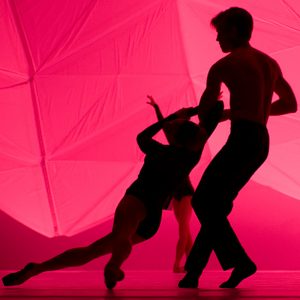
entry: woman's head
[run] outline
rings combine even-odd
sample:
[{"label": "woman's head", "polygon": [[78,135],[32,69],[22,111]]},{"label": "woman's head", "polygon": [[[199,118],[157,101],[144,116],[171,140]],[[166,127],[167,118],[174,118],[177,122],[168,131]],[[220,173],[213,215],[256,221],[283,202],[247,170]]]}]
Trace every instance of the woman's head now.
[{"label": "woman's head", "polygon": [[202,146],[205,136],[205,131],[196,124],[195,123],[185,119],[177,119],[169,123],[168,126],[171,130],[170,144],[178,146],[181,146],[191,148],[196,148],[200,147],[200,143]]}]

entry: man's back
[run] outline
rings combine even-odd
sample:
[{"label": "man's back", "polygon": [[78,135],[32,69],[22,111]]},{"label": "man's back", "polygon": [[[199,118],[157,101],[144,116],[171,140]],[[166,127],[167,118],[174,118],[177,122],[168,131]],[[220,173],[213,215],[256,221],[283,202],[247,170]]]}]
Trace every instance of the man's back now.
[{"label": "man's back", "polygon": [[230,98],[231,120],[245,119],[263,124],[266,124],[269,117],[272,98],[274,90],[275,90],[276,82],[281,75],[281,71],[276,61],[271,58],[267,55],[251,47],[244,47],[237,49],[216,63],[221,79],[226,85],[230,92]]}]

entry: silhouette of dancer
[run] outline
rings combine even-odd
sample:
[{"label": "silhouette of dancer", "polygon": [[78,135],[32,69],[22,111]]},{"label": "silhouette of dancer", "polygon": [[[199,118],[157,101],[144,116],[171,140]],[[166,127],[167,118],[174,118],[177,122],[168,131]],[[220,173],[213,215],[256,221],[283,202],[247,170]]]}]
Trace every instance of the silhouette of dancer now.
[{"label": "silhouette of dancer", "polygon": [[[244,9],[233,7],[220,13],[210,21],[217,32],[217,39],[223,52],[229,54],[215,63],[210,69],[208,73],[206,88],[200,100],[199,111],[199,119],[203,118],[217,100],[221,84],[224,83],[230,91],[230,110],[225,110],[231,121],[231,131],[227,142],[210,163],[203,175],[192,199],[192,206],[201,223],[201,228],[185,265],[187,272],[183,279],[179,282],[179,287],[194,288],[198,286],[198,280],[209,259],[211,252],[215,251],[223,270],[234,268],[228,280],[219,286],[223,288],[234,288],[244,279],[256,272],[256,266],[246,253],[234,232],[227,218],[233,207],[233,201],[238,193],[268,156],[269,144],[269,138],[266,126],[269,115],[278,115],[296,112],[297,104],[293,91],[282,75],[280,68],[275,60],[250,46],[249,42],[253,27],[252,16]],[[271,103],[273,91],[279,96],[279,100]]]},{"label": "silhouette of dancer", "polygon": [[[141,150],[146,154],[143,165],[137,178],[126,191],[124,196],[118,205],[115,212],[112,232],[86,247],[71,249],[66,251],[51,259],[41,263],[29,263],[24,268],[17,272],[9,274],[2,278],[3,284],[7,286],[21,284],[32,277],[46,271],[61,269],[67,267],[82,265],[100,256],[111,253],[111,257],[104,269],[105,285],[110,289],[114,287],[116,283],[124,278],[124,273],[121,269],[122,263],[126,260],[130,253],[133,245],[151,238],[157,231],[159,227],[163,208],[175,191],[177,186],[186,177],[199,160],[205,143],[207,139],[218,123],[223,111],[223,104],[221,101],[211,112],[209,117],[203,124],[198,125],[185,119],[186,113],[196,114],[198,109],[183,109],[155,123],[144,130],[137,137],[137,142]],[[171,123],[174,131],[170,145],[164,145],[152,139],[167,123]]]},{"label": "silhouette of dancer", "polygon": [[[194,189],[188,176],[183,181],[177,188],[173,196],[172,206],[173,208],[175,217],[178,223],[179,237],[177,242],[176,249],[175,261],[173,267],[173,273],[180,273],[184,272],[184,268],[181,264],[182,259],[184,255],[188,256],[192,247],[193,242],[190,227],[190,222],[192,214],[191,198],[194,192]],[[152,96],[147,96],[149,100],[147,103],[153,107],[155,111],[158,120],[163,120],[163,116],[159,107]],[[173,136],[172,123],[168,122],[163,128],[164,133],[169,143],[170,143],[174,140]]]}]

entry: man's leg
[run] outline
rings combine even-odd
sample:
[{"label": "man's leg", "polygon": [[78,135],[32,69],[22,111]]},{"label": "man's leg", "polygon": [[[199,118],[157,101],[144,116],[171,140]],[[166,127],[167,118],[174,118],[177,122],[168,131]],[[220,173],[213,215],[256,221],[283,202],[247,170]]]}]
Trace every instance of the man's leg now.
[{"label": "man's leg", "polygon": [[205,225],[201,224],[201,228],[195,240],[190,253],[188,257],[185,265],[185,269],[187,272],[183,279],[179,282],[178,286],[181,288],[198,288],[198,281],[201,274],[208,262],[210,256],[213,250],[210,240],[210,235]]},{"label": "man's leg", "polygon": [[[265,128],[255,125],[246,123],[235,129],[228,142],[212,162],[212,167],[207,171],[208,180],[206,180],[207,186],[203,185],[204,191],[206,187],[212,196],[209,202],[206,201],[199,210],[202,212],[202,223],[207,223],[208,229],[211,235],[211,242],[214,250],[224,270],[234,268],[229,280],[223,283],[220,287],[232,288],[237,286],[241,281],[256,272],[256,267],[244,250],[229,222],[227,217],[231,211],[233,205],[233,201],[251,177],[267,158],[269,145],[268,134]],[[209,183],[215,182],[216,186],[210,186]],[[206,196],[209,192],[204,193]]]},{"label": "man's leg", "polygon": [[246,253],[230,224],[226,216],[215,216],[211,217],[208,221],[201,221],[205,225],[210,236],[211,240],[212,247],[223,269],[226,270],[232,268],[234,268],[229,280],[220,285],[220,287],[224,287],[231,288],[235,287],[244,279],[248,277],[256,272],[256,267],[255,265]]},{"label": "man's leg", "polygon": [[[206,186],[205,181],[208,176],[205,177],[203,176],[192,198],[192,206],[201,224],[200,230],[195,240],[190,253],[188,257],[185,265],[185,269],[187,272],[184,278],[179,282],[178,286],[184,288],[196,288],[198,285],[198,280],[201,274],[208,262],[210,256],[213,250],[213,246],[211,242],[211,235],[207,226],[207,222],[202,222],[203,214],[203,210],[201,206],[209,200],[208,190],[203,188]],[[208,167],[205,172],[206,174],[208,171]]]},{"label": "man's leg", "polygon": [[[257,169],[267,157],[268,147],[268,140],[265,132],[263,137],[266,141],[265,145],[264,143],[248,142],[249,135],[241,135],[247,141],[245,142],[239,137],[236,143],[236,139],[230,139],[212,161],[206,170],[196,190],[193,200],[193,207],[201,224],[201,230],[195,242],[186,266],[188,273],[179,285],[187,287],[190,285],[195,286],[196,282],[195,277],[200,275],[207,263],[212,250],[214,250],[221,264],[223,269],[235,268],[230,280],[221,285],[221,287],[234,287],[243,279],[249,276],[255,272],[256,268],[245,252],[237,238],[227,219],[227,215],[231,212],[232,207],[232,203],[239,191],[246,183]],[[257,147],[257,145],[262,145],[261,149]]]},{"label": "man's leg", "polygon": [[[210,200],[204,198],[207,194],[204,189],[199,188],[197,191],[202,192],[201,206],[195,197],[193,200],[193,206],[197,216],[201,224],[201,229],[195,241],[191,252],[185,266],[187,273],[183,280],[179,283],[179,287],[197,287],[198,283],[198,279],[208,262],[211,253],[214,250],[223,269],[226,270],[238,266],[238,273],[235,271],[235,280],[230,282],[231,284],[235,283],[251,275],[256,270],[255,266],[247,255],[234,232],[227,218],[232,206],[229,201],[225,207],[226,202],[224,198],[225,193],[220,195],[216,192],[223,191],[215,188],[209,193],[211,197]],[[217,199],[221,200],[221,204],[215,202],[213,199]]]}]

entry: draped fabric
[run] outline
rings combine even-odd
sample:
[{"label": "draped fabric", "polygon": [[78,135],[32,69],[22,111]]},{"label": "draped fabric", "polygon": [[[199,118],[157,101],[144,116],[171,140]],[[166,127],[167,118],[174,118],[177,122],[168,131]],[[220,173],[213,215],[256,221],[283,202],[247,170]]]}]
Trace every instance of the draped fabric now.
[{"label": "draped fabric", "polygon": [[[129,185],[136,177],[143,161],[143,156],[136,143],[136,134],[156,120],[153,110],[146,102],[146,95],[150,94],[157,100],[164,115],[181,108],[197,104],[205,86],[207,71],[213,63],[224,55],[216,42],[216,33],[209,25],[212,17],[231,6],[240,6],[248,10],[255,18],[252,45],[274,57],[279,63],[285,76],[300,100],[299,70],[300,66],[300,2],[296,0],[253,1],[221,0],[57,0],[0,0],[0,207],[5,213],[34,230],[46,236],[66,235],[70,236],[99,224],[112,217],[115,208]],[[271,140],[270,156],[262,168],[254,175],[253,180],[300,200],[300,112],[293,114],[270,118],[269,125]],[[196,184],[199,180],[203,169],[227,138],[229,124],[222,123],[211,138],[203,154],[200,164],[193,173],[192,180]],[[223,93],[224,102],[228,107],[228,93],[224,86]],[[163,135],[159,133],[158,140],[165,142]]]}]

